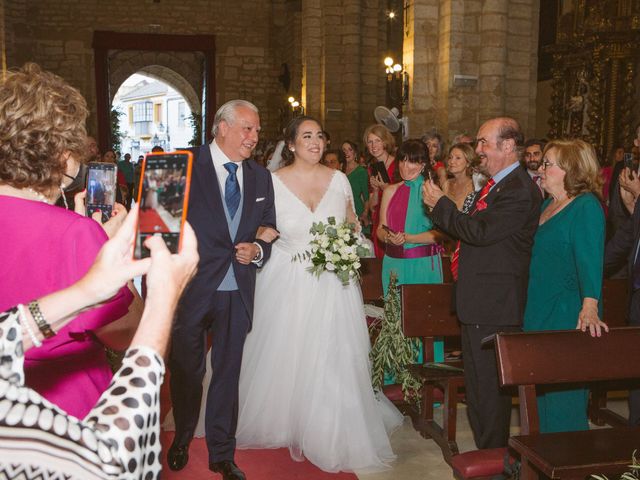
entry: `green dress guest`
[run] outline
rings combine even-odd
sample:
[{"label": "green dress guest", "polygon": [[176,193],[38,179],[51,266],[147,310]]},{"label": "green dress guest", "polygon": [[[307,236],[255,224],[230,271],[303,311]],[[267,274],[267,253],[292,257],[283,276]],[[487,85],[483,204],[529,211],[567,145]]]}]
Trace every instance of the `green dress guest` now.
[{"label": "green dress guest", "polygon": [[[542,171],[542,186],[551,196],[543,204],[539,227],[535,236],[531,259],[527,301],[524,318],[524,331],[570,330],[578,328],[599,335],[601,328],[608,329],[599,319],[602,282],[605,227],[604,215],[600,202],[595,193],[599,192],[601,181],[597,175],[598,164],[591,147],[583,141],[552,141],[545,150]],[[585,430],[589,429],[587,413],[588,390],[584,388],[567,389],[563,385],[540,390],[538,396],[538,407],[541,433]],[[575,359],[583,363],[586,359]]]},{"label": "green dress guest", "polygon": [[371,232],[370,220],[366,210],[370,195],[369,190],[369,177],[367,169],[359,164],[359,153],[358,146],[353,142],[348,140],[343,143],[341,148],[344,158],[344,171],[350,183],[354,200],[354,209],[359,220],[362,226],[362,231],[365,235],[369,236]]},{"label": "green dress guest", "polygon": [[352,189],[354,200],[354,208],[357,216],[360,218],[364,210],[365,204],[369,198],[368,177],[368,171],[363,167],[359,165],[347,175],[348,179]]},{"label": "green dress guest", "polygon": [[[417,140],[408,140],[398,149],[399,169],[402,182],[388,186],[383,193],[380,215],[380,223],[377,230],[378,238],[386,243],[385,254],[383,258],[382,273],[383,290],[386,296],[391,273],[396,272],[398,285],[407,284],[423,284],[442,283],[443,279],[441,258],[442,246],[438,244],[439,234],[433,230],[433,224],[427,214],[422,201],[422,186],[424,179],[422,174],[428,159],[426,148],[423,143]],[[440,362],[444,360],[444,347],[442,339],[434,342],[434,360]],[[393,379],[385,378],[385,383],[390,383]],[[422,362],[422,351],[417,361]]]}]

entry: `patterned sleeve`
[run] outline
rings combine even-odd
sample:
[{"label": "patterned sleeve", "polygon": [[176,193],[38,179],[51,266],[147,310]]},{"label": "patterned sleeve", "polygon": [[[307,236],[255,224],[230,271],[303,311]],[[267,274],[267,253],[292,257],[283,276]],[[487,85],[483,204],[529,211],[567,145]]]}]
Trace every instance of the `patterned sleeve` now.
[{"label": "patterned sleeve", "polygon": [[0,314],[0,378],[8,381],[14,384],[20,385],[24,385],[24,373],[23,369],[24,361],[24,353],[22,341],[22,329],[19,320],[17,308],[13,308]]},{"label": "patterned sleeve", "polygon": [[130,347],[125,355],[121,367],[115,375],[108,389],[85,418],[84,423],[94,428],[101,439],[113,447],[118,462],[123,465],[126,472],[121,478],[159,478],[161,470],[160,419],[160,406],[159,391],[163,381],[165,371],[163,359],[152,348],[141,346]]}]

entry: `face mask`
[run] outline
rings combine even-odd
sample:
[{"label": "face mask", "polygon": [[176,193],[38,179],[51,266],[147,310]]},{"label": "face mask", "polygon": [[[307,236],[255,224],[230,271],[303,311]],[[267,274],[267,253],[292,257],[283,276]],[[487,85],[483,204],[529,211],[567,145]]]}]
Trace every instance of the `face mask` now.
[{"label": "face mask", "polygon": [[70,184],[66,186],[61,186],[61,190],[64,192],[69,192],[83,188],[84,186],[86,174],[86,164],[81,164],[79,168],[78,172],[75,177],[69,175],[65,173],[63,175],[68,178],[72,180]]}]

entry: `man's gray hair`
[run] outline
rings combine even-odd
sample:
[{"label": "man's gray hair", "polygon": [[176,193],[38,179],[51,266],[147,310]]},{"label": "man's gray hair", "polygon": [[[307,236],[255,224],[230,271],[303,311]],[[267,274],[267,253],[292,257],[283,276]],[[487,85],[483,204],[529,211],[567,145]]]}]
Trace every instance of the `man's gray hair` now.
[{"label": "man's gray hair", "polygon": [[245,107],[259,114],[258,108],[252,103],[245,100],[237,99],[226,102],[218,109],[215,115],[211,133],[214,138],[218,135],[217,134],[220,122],[225,121],[228,125],[234,124],[236,109],[240,107]]}]

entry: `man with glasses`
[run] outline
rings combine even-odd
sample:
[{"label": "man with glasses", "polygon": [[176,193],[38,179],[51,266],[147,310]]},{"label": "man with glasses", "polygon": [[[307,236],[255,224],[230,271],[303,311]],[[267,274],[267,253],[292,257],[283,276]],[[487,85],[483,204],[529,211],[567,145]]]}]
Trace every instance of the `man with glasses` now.
[{"label": "man with glasses", "polygon": [[529,175],[538,187],[543,197],[544,197],[545,193],[541,186],[541,180],[539,171],[542,161],[542,153],[546,144],[545,140],[533,138],[526,141],[524,147],[524,164]]}]

